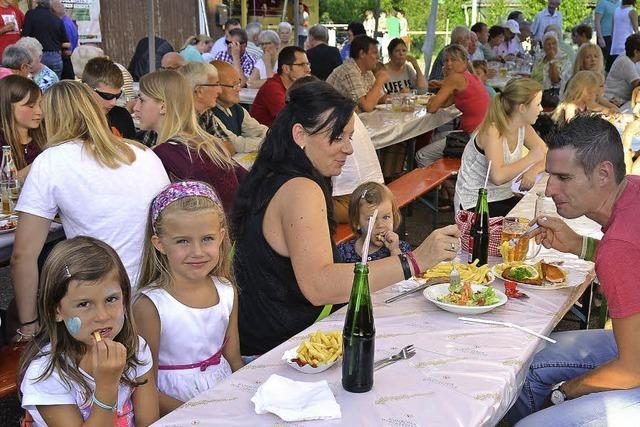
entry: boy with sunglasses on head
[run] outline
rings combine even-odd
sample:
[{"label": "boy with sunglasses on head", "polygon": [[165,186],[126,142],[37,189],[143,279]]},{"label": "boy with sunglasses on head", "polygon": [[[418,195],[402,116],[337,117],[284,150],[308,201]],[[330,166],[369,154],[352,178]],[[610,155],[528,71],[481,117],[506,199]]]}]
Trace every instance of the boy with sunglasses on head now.
[{"label": "boy with sunglasses on head", "polygon": [[105,114],[112,133],[123,138],[134,139],[136,134],[134,124],[131,116],[127,109],[116,105],[117,101],[121,96],[124,83],[121,71],[113,61],[106,57],[97,57],[88,61],[84,69],[82,76],[82,82],[91,88],[94,94],[95,99],[99,102]]}]

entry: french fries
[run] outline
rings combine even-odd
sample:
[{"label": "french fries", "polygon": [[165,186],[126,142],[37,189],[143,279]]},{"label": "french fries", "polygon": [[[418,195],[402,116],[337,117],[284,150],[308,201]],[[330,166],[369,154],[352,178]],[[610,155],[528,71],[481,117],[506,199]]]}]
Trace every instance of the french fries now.
[{"label": "french fries", "polygon": [[[462,263],[455,263],[457,269],[460,275],[461,282],[468,282],[478,284],[485,284],[490,281],[489,268],[487,264],[480,267],[477,266],[478,260],[475,260],[472,264]],[[427,280],[440,277],[449,277],[452,269],[452,262],[442,262],[423,273],[423,277]]]},{"label": "french fries", "polygon": [[309,335],[308,339],[302,342],[297,349],[298,358],[298,363],[302,365],[308,364],[315,368],[319,365],[332,363],[338,359],[342,354],[342,333],[339,331],[333,331],[327,332],[317,331]]}]

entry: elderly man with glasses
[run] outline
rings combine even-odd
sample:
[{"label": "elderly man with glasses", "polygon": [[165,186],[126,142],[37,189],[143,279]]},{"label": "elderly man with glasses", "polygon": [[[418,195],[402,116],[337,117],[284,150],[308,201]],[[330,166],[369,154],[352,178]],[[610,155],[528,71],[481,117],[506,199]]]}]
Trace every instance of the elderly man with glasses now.
[{"label": "elderly man with glasses", "polygon": [[[30,77],[32,59],[30,53],[25,48],[14,45],[9,45],[4,51],[2,57],[2,67],[6,70],[10,70],[10,73],[20,75],[24,77]],[[5,71],[1,74],[8,75],[9,73]]]},{"label": "elderly man with glasses", "polygon": [[277,74],[267,80],[258,92],[251,108],[251,115],[262,124],[270,127],[278,113],[284,108],[286,91],[293,83],[296,79],[306,76],[310,74],[311,68],[305,52],[302,48],[295,46],[287,46],[281,50],[278,56],[278,65]]},{"label": "elderly man with glasses", "polygon": [[211,74],[207,83],[201,83],[194,77],[197,73],[194,66],[188,65],[179,71],[195,86],[208,86],[210,90],[208,97],[205,93],[203,98],[207,98],[214,105],[199,116],[200,125],[208,132],[233,145],[234,152],[248,152],[257,150],[265,136],[268,128],[257,121],[239,103],[240,84],[241,80],[240,76],[233,66],[223,61],[214,61],[210,64],[218,71],[215,77]]},{"label": "elderly man with glasses", "polygon": [[225,40],[228,50],[220,52],[215,56],[215,60],[223,61],[231,64],[241,77],[242,82],[242,86],[245,86],[247,80],[255,66],[255,60],[246,52],[248,39],[247,33],[241,29],[232,29],[229,33]]}]

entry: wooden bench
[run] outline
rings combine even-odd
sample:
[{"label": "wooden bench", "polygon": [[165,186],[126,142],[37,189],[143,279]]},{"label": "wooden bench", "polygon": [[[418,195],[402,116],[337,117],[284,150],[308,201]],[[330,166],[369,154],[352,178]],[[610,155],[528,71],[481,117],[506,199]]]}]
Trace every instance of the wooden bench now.
[{"label": "wooden bench", "polygon": [[[388,184],[388,187],[394,195],[397,206],[400,208],[406,207],[416,200],[419,200],[428,206],[433,212],[433,226],[435,229],[437,224],[438,204],[438,193],[435,192],[433,200],[426,200],[423,196],[436,189],[445,181],[452,176],[456,175],[460,167],[461,161],[456,158],[443,158],[423,168],[417,168],[410,171]],[[349,224],[339,224],[334,237],[335,243],[340,243],[351,239],[354,235]]]},{"label": "wooden bench", "polygon": [[3,398],[17,392],[17,379],[19,360],[24,346],[15,344],[10,344],[0,349],[0,398]]}]

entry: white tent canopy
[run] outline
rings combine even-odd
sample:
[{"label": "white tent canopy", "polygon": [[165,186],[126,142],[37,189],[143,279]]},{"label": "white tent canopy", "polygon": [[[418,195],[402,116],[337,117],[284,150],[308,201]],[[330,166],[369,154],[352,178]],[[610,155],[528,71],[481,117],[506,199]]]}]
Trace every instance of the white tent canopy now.
[{"label": "white tent canopy", "polygon": [[431,64],[431,60],[433,53],[435,42],[436,20],[437,16],[438,4],[438,0],[432,0],[431,5],[430,13],[427,24],[426,30],[426,34],[423,45],[422,50],[424,56],[425,66],[424,73],[428,79]]}]

